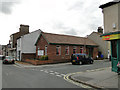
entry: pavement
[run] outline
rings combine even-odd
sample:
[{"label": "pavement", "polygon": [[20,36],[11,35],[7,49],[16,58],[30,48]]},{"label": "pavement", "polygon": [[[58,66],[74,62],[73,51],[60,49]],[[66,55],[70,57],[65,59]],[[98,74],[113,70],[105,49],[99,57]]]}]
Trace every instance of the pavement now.
[{"label": "pavement", "polygon": [[25,62],[17,61],[15,61],[15,64],[18,66],[23,67],[25,67],[36,66]]},{"label": "pavement", "polygon": [[70,62],[64,63],[51,64],[39,65],[34,65],[29,63],[17,61],[15,61],[15,65],[20,67],[23,68],[38,67],[42,67],[51,66],[55,65],[54,66],[64,65],[67,64],[65,65],[70,64],[72,64]]},{"label": "pavement", "polygon": [[98,89],[113,89],[113,90],[115,89],[120,90],[120,75],[119,75],[116,73],[111,71],[111,67],[106,67],[108,68],[103,68],[92,70],[88,70],[84,72],[78,72],[70,74],[67,76],[69,79],[74,81],[75,82],[81,83],[88,86]]},{"label": "pavement", "polygon": [[[114,89],[120,90],[120,75],[119,75],[116,73],[111,71],[111,67],[107,67],[105,68],[101,68],[92,70],[88,70],[80,72],[72,73],[65,75],[64,79],[65,78],[66,78],[76,83],[79,83],[87,86],[90,87],[98,89],[111,89],[116,90]],[[39,65],[37,66],[30,64],[22,62],[19,62],[17,60],[15,64],[20,67],[36,67],[45,66],[45,67],[48,65]],[[107,61],[109,60],[104,60]],[[52,63],[51,65],[53,65]]]}]

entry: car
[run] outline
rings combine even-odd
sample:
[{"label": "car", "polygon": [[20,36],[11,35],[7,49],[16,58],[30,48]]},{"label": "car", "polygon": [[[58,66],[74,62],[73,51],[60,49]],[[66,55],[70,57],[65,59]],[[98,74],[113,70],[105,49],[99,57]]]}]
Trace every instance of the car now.
[{"label": "car", "polygon": [[3,61],[3,64],[10,63],[14,64],[15,62],[14,58],[11,56],[6,56]]},{"label": "car", "polygon": [[71,62],[73,65],[76,64],[81,64],[79,65],[85,64],[89,64],[87,63],[92,64],[93,64],[94,61],[92,57],[90,57],[86,54],[80,54],[82,53],[78,54],[72,54],[71,57]]},{"label": "car", "polygon": [[0,60],[4,60],[5,56],[4,55],[0,55]]}]

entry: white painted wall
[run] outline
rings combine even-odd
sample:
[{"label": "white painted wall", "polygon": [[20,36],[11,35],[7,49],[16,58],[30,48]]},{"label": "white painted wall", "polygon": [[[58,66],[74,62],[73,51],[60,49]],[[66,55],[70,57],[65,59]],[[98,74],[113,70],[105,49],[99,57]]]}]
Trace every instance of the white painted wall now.
[{"label": "white painted wall", "polygon": [[[35,31],[30,33],[23,36],[21,36],[21,38],[17,40],[17,58],[19,57],[18,53],[19,54],[18,52],[20,51],[20,58],[21,58],[21,54],[24,53],[36,53],[36,48],[35,44],[41,32],[41,30],[37,30]],[[21,60],[22,59],[20,59],[20,60]]]}]

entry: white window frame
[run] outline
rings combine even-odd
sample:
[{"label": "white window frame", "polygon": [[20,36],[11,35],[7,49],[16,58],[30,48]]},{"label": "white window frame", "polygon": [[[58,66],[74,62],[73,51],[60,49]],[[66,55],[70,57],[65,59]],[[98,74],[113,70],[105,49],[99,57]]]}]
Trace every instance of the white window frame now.
[{"label": "white window frame", "polygon": [[76,49],[76,52],[74,53],[77,53],[77,47],[75,46],[73,46],[73,50]]},{"label": "white window frame", "polygon": [[80,52],[82,49],[82,53],[84,53],[84,50],[82,46],[80,48]]},{"label": "white window frame", "polygon": [[38,50],[38,56],[43,56],[44,54],[44,50]]},{"label": "white window frame", "polygon": [[[56,55],[59,56],[61,55],[61,47],[62,46],[58,46],[57,44],[56,49]],[[59,47],[58,49],[58,51],[60,47],[60,52],[58,55],[57,52],[57,47]]]},{"label": "white window frame", "polygon": [[[65,46],[65,55],[69,55],[69,46]],[[68,49],[68,54],[66,54],[66,49]]]},{"label": "white window frame", "polygon": [[48,46],[46,44],[45,47],[45,55],[47,55],[47,51],[48,51],[47,48],[48,50]]}]

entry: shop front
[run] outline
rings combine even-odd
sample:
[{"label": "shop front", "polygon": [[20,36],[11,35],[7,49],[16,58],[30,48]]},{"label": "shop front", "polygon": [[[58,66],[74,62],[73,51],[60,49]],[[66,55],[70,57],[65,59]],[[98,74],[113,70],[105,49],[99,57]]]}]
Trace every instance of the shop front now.
[{"label": "shop front", "polygon": [[111,45],[110,44],[111,48],[111,59],[112,67],[112,71],[117,72],[120,72],[120,71],[118,71],[118,69],[117,65],[120,60],[120,31],[115,32],[108,33],[101,35],[103,40],[110,41]]}]

